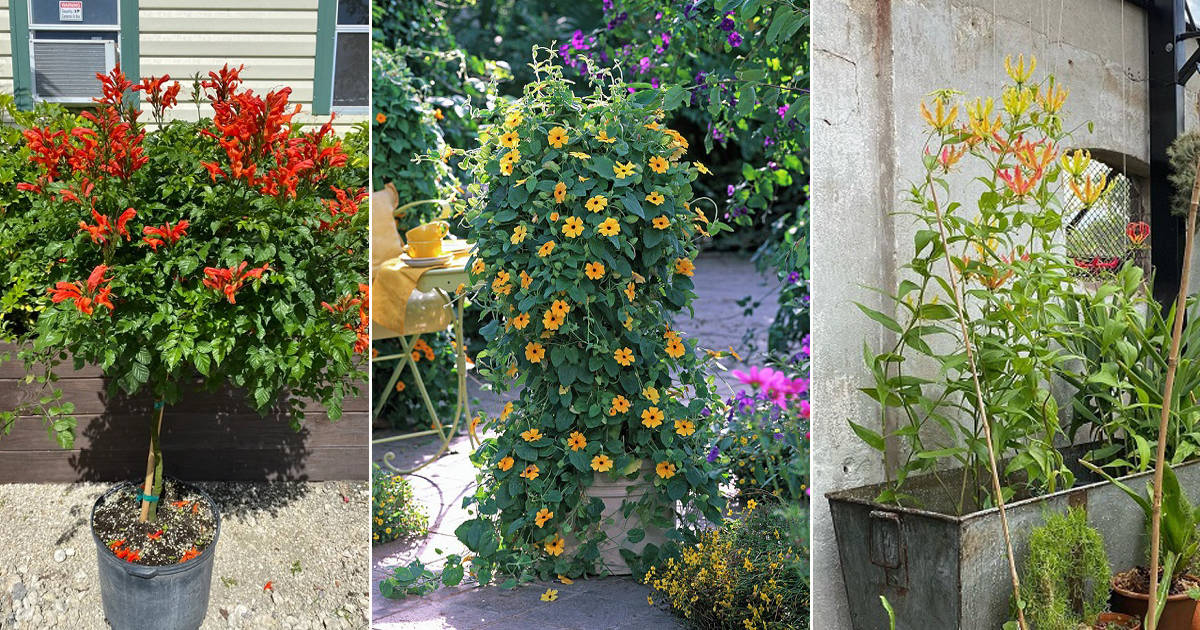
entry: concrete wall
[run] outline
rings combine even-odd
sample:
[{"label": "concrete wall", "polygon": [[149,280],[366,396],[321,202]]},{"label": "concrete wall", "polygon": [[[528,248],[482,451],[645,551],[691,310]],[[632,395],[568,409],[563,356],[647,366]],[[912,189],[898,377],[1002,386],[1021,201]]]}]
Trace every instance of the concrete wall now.
[{"label": "concrete wall", "polygon": [[813,627],[828,630],[850,629],[845,594],[825,492],[884,481],[888,470],[883,458],[856,438],[846,421],[879,427],[879,408],[857,389],[870,383],[862,358],[864,341],[875,353],[889,341],[881,327],[863,316],[852,303],[857,301],[886,312],[890,307],[867,287],[895,288],[897,266],[912,255],[912,220],[891,215],[901,208],[908,183],[919,176],[924,130],[918,111],[919,102],[935,89],[954,88],[973,96],[999,96],[1005,55],[1036,54],[1039,77],[1051,72],[1071,90],[1066,109],[1068,127],[1093,121],[1095,134],[1082,127],[1072,144],[1113,151],[1144,162],[1148,159],[1146,77],[1146,19],[1141,9],[1123,0],[884,0],[814,0],[812,6],[813,84],[812,143],[813,378]]}]

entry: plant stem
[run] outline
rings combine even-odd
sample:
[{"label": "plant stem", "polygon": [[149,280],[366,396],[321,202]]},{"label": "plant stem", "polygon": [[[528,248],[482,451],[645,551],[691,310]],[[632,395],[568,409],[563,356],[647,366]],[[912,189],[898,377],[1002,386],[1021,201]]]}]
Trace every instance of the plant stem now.
[{"label": "plant stem", "polygon": [[[1158,616],[1157,597],[1162,505],[1163,481],[1166,445],[1174,383],[1180,349],[1183,323],[1186,313],[1186,303],[1190,280],[1190,273],[1197,209],[1200,204],[1200,158],[1198,158],[1188,214],[1182,272],[1177,298],[1175,316],[1167,365],[1167,372],[1160,417],[1156,455],[1151,522],[1149,597],[1146,630],[1157,629]],[[1165,579],[1172,580],[1168,574]]]},{"label": "plant stem", "polygon": [[[162,484],[162,456],[159,438],[165,407],[159,400],[157,420],[151,418],[150,429],[151,443],[148,455],[145,478],[142,491],[143,495],[154,496],[161,498]],[[144,522],[152,522],[156,520],[158,501],[150,501],[143,499],[139,521]]]},{"label": "plant stem", "polygon": [[992,485],[1000,517],[1013,589],[1017,607],[1018,626],[1022,630],[1028,630],[1021,597],[1020,583],[1017,571],[1015,557],[999,475],[997,459],[993,442],[991,429],[974,354],[964,313],[965,307],[962,290],[956,278],[956,272],[949,251],[949,245],[941,208],[937,198],[935,186],[927,170],[927,183],[936,217],[942,249],[942,255],[946,263],[948,280],[953,294],[956,316],[961,332],[966,356],[973,381],[978,412],[978,420],[983,426],[988,452]]}]

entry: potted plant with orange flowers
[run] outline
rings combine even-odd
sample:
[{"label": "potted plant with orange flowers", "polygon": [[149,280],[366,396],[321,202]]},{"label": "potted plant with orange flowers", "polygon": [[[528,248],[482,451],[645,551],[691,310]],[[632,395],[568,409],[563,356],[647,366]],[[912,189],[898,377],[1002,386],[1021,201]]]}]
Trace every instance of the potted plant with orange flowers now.
[{"label": "potted plant with orange flowers", "polygon": [[664,95],[676,105],[686,97],[671,90],[646,90],[630,94],[626,86],[597,73],[592,95],[576,96],[556,65],[539,60],[535,50],[535,78],[522,97],[493,111],[495,123],[483,128],[481,148],[467,158],[483,179],[470,191],[474,203],[465,216],[478,247],[472,263],[473,279],[485,286],[483,335],[488,345],[478,358],[497,387],[524,385],[518,398],[492,423],[499,437],[486,439],[474,455],[483,482],[473,501],[478,516],[459,527],[457,535],[475,555],[471,567],[480,584],[504,574],[504,587],[535,578],[576,577],[600,572],[635,573],[688,537],[701,518],[718,519],[724,501],[718,489],[719,473],[705,460],[713,430],[703,418],[715,392],[696,343],[671,327],[671,318],[692,303],[695,239],[727,226],[709,222],[692,203],[691,183],[706,167],[683,159],[688,145],[679,133],[662,126]]},{"label": "potted plant with orange flowers", "polygon": [[[366,349],[365,214],[358,211],[365,194],[365,138],[337,139],[329,124],[304,132],[293,120],[300,107],[289,103],[289,87],[259,95],[243,87],[238,69],[224,68],[201,82],[195,101],[208,101],[216,115],[195,122],[165,121],[181,89],[166,76],[133,83],[117,69],[100,78],[103,96],[72,125],[25,129],[30,159],[38,166],[36,179],[18,185],[33,197],[28,215],[10,219],[38,224],[13,254],[28,275],[20,280],[40,291],[27,297],[42,311],[25,339],[27,364],[71,361],[100,367],[112,392],[147,401],[150,445],[144,480],[116,485],[96,501],[90,521],[98,551],[105,614],[113,627],[197,628],[204,618],[220,521],[216,504],[200,489],[165,478],[161,431],[167,410],[193,389],[239,388],[258,412],[285,406],[296,429],[304,417],[305,399],[318,401],[336,421],[344,397],[355,392],[364,375],[354,354]],[[134,96],[141,91],[157,124],[152,131],[141,123]],[[50,417],[53,426],[73,429],[72,418]]]}]

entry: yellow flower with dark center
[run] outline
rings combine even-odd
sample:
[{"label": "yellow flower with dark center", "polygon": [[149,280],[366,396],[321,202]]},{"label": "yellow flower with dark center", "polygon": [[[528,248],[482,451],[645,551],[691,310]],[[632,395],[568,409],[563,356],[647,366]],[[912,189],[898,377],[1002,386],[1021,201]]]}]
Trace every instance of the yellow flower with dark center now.
[{"label": "yellow flower with dark center", "polygon": [[513,244],[519,244],[525,239],[528,233],[527,228],[523,225],[519,225],[514,229],[509,241]]},{"label": "yellow flower with dark center", "polygon": [[570,312],[570,305],[566,302],[562,300],[555,300],[551,306],[551,310],[557,315],[564,316]]},{"label": "yellow flower with dark center", "polygon": [[564,235],[569,238],[574,238],[580,235],[583,230],[583,220],[577,217],[568,217],[564,222],[562,229]]},{"label": "yellow flower with dark center", "polygon": [[510,131],[500,136],[500,143],[502,147],[509,148],[513,148],[517,146],[520,138],[516,131]]},{"label": "yellow flower with dark center", "polygon": [[592,212],[598,212],[607,206],[607,199],[601,195],[597,195],[588,199],[586,203],[586,208]]},{"label": "yellow flower with dark center", "polygon": [[581,433],[576,431],[571,433],[567,442],[572,451],[576,451],[586,447],[587,443],[585,436]]},{"label": "yellow flower with dark center", "polygon": [[624,323],[624,327],[628,330],[632,330],[634,322],[632,316],[627,316],[627,317]]},{"label": "yellow flower with dark center", "polygon": [[590,155],[586,153],[575,151],[568,154],[579,159],[585,160],[590,159]]},{"label": "yellow flower with dark center", "polygon": [[538,429],[534,428],[523,432],[519,435],[527,442],[533,442],[538,440],[544,437]]},{"label": "yellow flower with dark center", "polygon": [[481,274],[486,270],[486,266],[484,262],[480,259],[476,259],[473,263],[471,269],[472,273],[477,274]]},{"label": "yellow flower with dark center", "polygon": [[523,122],[523,117],[521,113],[513,111],[506,115],[504,126],[510,129],[517,127]]},{"label": "yellow flower with dark center", "polygon": [[501,471],[506,471],[510,470],[513,466],[515,462],[514,458],[510,456],[506,456],[500,460],[497,466]]},{"label": "yellow flower with dark center", "polygon": [[550,222],[556,222],[560,219],[560,214],[556,211],[550,213],[549,218]]},{"label": "yellow flower with dark center", "polygon": [[660,399],[660,395],[657,389],[652,386],[648,386],[642,390],[642,396],[649,400],[653,403],[657,404]]},{"label": "yellow flower with dark center", "polygon": [[657,130],[661,127],[660,126],[657,122],[652,122],[644,125],[644,129],[645,128],[649,130]]},{"label": "yellow flower with dark center", "polygon": [[554,198],[557,203],[562,203],[565,199],[567,190],[566,185],[562,182],[558,182],[555,187],[553,193]]},{"label": "yellow flower with dark center", "polygon": [[614,359],[622,366],[628,366],[634,364],[634,358],[632,350],[628,347],[624,347],[614,352]]},{"label": "yellow flower with dark center", "polygon": [[541,362],[545,355],[545,348],[539,343],[535,342],[531,342],[526,345],[525,351],[525,355],[528,360],[533,363],[537,363]]},{"label": "yellow flower with dark center", "polygon": [[669,462],[659,462],[656,467],[656,472],[659,477],[666,479],[673,477],[676,473],[676,468],[674,464]]},{"label": "yellow flower with dark center", "polygon": [[623,179],[627,177],[632,176],[635,172],[636,167],[631,161],[623,165],[619,163],[614,163],[614,176],[618,179]]},{"label": "yellow flower with dark center", "polygon": [[694,423],[688,420],[675,420],[674,424],[676,433],[681,436],[686,437],[692,435],[695,431],[695,427]]},{"label": "yellow flower with dark center", "polygon": [[549,255],[553,250],[555,246],[555,241],[547,241],[541,245],[538,251],[538,256],[543,258]]},{"label": "yellow flower with dark center", "polygon": [[603,277],[605,273],[605,267],[599,262],[590,262],[585,265],[585,273],[588,278],[593,280],[597,280]]},{"label": "yellow flower with dark center", "polygon": [[591,463],[591,468],[598,472],[605,472],[611,470],[613,466],[613,460],[604,454],[600,454],[592,458]]},{"label": "yellow flower with dark center", "polygon": [[521,285],[523,289],[528,288],[532,282],[532,277],[522,269],[519,276],[521,281]]},{"label": "yellow flower with dark center", "polygon": [[560,315],[551,310],[547,310],[544,314],[543,321],[543,327],[547,330],[558,330],[565,321],[565,315]]},{"label": "yellow flower with dark center", "polygon": [[[517,366],[513,363],[506,372],[506,376],[511,379],[516,377],[518,373]],[[528,324],[528,315],[524,314],[525,318],[525,323]],[[517,328],[524,328],[521,326]]]},{"label": "yellow flower with dark center", "polygon": [[513,412],[514,408],[513,402],[509,401],[504,406],[500,415],[500,420],[503,421]]},{"label": "yellow flower with dark center", "polygon": [[540,528],[544,526],[546,522],[547,522],[553,518],[554,513],[543,506],[537,513],[535,517],[536,525]]},{"label": "yellow flower with dark center", "polygon": [[530,464],[525,468],[519,476],[526,479],[531,480],[536,479],[539,475],[539,467],[533,464]]},{"label": "yellow flower with dark center", "polygon": [[386,122],[387,117],[384,113],[380,112],[376,115],[375,119],[378,124],[382,124]]},{"label": "yellow flower with dark center", "polygon": [[749,499],[746,504],[746,511],[752,511],[756,509],[758,503],[753,499]]},{"label": "yellow flower with dark center", "polygon": [[649,166],[653,172],[660,174],[665,173],[669,167],[667,160],[659,156],[652,156],[649,161]]},{"label": "yellow flower with dark center", "polygon": [[[565,548],[565,540],[560,535],[556,535],[550,542],[545,545],[545,549],[547,553],[553,556],[558,556],[562,554]],[[557,592],[552,589],[548,592],[552,591],[556,597]]]},{"label": "yellow flower with dark center", "polygon": [[664,196],[658,191],[654,191],[649,194],[645,197],[645,200],[654,205],[657,206],[661,205],[665,200]]},{"label": "yellow flower with dark center", "polygon": [[549,588],[540,596],[540,600],[544,602],[552,602],[557,600],[558,594],[558,590]]},{"label": "yellow flower with dark center", "polygon": [[444,120],[445,116],[440,108],[436,108],[433,113],[434,118],[439,121]]},{"label": "yellow flower with dark center", "polygon": [[511,150],[502,157],[506,160],[515,163],[520,161],[521,155],[519,149],[515,148]]},{"label": "yellow flower with dark center", "polygon": [[597,228],[600,234],[604,236],[614,236],[620,233],[621,230],[620,225],[617,220],[611,217],[607,217]]},{"label": "yellow flower with dark center", "polygon": [[519,330],[523,329],[529,324],[530,318],[527,313],[522,313],[512,320],[513,326]]},{"label": "yellow flower with dark center", "polygon": [[402,392],[406,389],[406,385],[403,381],[399,381],[396,383],[395,390],[398,392]]},{"label": "yellow flower with dark center", "polygon": [[690,259],[686,258],[677,258],[674,263],[675,273],[690,276],[688,277],[694,276],[694,265]]},{"label": "yellow flower with dark center", "polygon": [[500,170],[501,174],[508,176],[513,174],[513,164],[511,161],[504,159],[506,160],[501,160],[500,166]]},{"label": "yellow flower with dark center", "polygon": [[664,413],[655,406],[652,406],[642,411],[641,417],[643,426],[650,428],[655,428],[661,425],[664,418]]},{"label": "yellow flower with dark center", "polygon": [[609,414],[611,416],[621,413],[627,413],[632,403],[622,395],[618,395],[612,399],[610,407]]},{"label": "yellow flower with dark center", "polygon": [[682,341],[677,338],[669,341],[666,348],[667,354],[674,358],[680,358],[685,354],[686,349]]},{"label": "yellow flower with dark center", "polygon": [[663,230],[668,228],[671,223],[669,218],[663,215],[661,215],[652,219],[652,225],[657,229]]},{"label": "yellow flower with dark center", "polygon": [[548,143],[555,148],[562,148],[568,141],[568,135],[566,130],[560,126],[556,126],[550,130],[547,139]]},{"label": "yellow flower with dark center", "polygon": [[606,130],[602,130],[597,134],[596,139],[597,141],[605,143],[614,143],[617,139],[607,135]]}]

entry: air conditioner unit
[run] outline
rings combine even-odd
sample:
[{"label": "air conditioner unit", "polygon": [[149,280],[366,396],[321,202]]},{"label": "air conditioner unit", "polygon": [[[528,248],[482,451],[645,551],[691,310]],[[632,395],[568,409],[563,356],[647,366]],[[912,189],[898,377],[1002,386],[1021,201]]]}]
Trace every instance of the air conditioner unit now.
[{"label": "air conditioner unit", "polygon": [[32,89],[35,100],[63,103],[91,103],[93,98],[101,96],[97,73],[106,74],[116,65],[116,42],[107,40],[33,39],[31,43],[33,84]]}]

